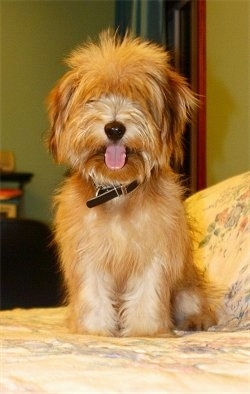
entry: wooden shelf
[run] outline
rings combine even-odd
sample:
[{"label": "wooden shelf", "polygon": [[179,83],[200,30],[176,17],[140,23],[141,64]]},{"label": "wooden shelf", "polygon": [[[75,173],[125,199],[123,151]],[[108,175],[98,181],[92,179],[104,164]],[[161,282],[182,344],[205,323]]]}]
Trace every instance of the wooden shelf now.
[{"label": "wooden shelf", "polygon": [[27,183],[32,179],[33,175],[32,173],[20,172],[0,172],[0,181],[3,182],[7,182],[18,183],[20,189],[23,189],[23,186]]}]

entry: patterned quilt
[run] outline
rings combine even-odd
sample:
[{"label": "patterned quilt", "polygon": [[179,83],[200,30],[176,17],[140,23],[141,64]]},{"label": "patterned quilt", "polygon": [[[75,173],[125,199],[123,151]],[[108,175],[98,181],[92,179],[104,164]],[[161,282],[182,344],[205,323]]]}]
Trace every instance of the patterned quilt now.
[{"label": "patterned quilt", "polygon": [[186,201],[188,215],[199,229],[195,234],[195,252],[197,263],[207,270],[211,279],[225,289],[219,324],[213,327],[207,332],[175,332],[175,336],[168,338],[108,338],[70,334],[65,324],[66,307],[56,308],[4,311],[0,312],[1,330],[0,393],[7,393],[103,393],[249,393],[250,387],[249,286],[250,234],[250,172],[230,179],[196,194]]}]

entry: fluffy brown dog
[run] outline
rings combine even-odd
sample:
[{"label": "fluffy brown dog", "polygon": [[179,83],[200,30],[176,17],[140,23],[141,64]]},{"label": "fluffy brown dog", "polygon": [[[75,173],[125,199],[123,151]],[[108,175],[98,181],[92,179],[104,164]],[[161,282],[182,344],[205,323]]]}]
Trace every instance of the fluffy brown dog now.
[{"label": "fluffy brown dog", "polygon": [[168,54],[157,45],[127,36],[123,40],[108,32],[103,32],[97,44],[91,42],[75,50],[67,60],[70,70],[59,82],[49,96],[49,113],[51,128],[48,139],[51,151],[58,162],[69,164],[72,174],[67,178],[56,197],[55,236],[58,245],[70,311],[70,325],[75,332],[111,336],[152,336],[169,335],[173,327],[197,329],[205,329],[216,322],[215,316],[208,285],[193,263],[189,230],[181,200],[182,190],[169,162],[182,160],[181,137],[185,124],[196,101],[183,78],[174,72],[168,65]]}]

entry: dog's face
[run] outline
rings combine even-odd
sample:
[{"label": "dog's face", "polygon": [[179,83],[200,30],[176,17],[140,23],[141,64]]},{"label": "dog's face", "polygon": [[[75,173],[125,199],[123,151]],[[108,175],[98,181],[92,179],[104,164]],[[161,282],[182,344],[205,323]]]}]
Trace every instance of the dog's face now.
[{"label": "dog's face", "polygon": [[126,36],[122,41],[108,31],[101,35],[99,44],[89,43],[73,52],[67,62],[71,69],[59,82],[49,96],[49,114],[51,125],[49,140],[50,149],[58,162],[67,164],[86,178],[90,177],[98,184],[128,183],[134,180],[141,182],[150,177],[152,173],[169,168],[171,159],[177,161],[182,158],[181,137],[185,124],[196,101],[185,81],[168,66],[168,55],[163,49],[153,44]]}]

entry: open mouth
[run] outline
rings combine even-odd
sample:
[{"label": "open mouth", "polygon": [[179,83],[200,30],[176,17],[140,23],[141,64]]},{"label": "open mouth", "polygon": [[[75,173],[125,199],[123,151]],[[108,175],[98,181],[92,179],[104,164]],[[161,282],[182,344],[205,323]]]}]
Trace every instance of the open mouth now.
[{"label": "open mouth", "polygon": [[105,163],[108,168],[112,170],[118,170],[122,168],[123,168],[126,163],[128,151],[126,147],[122,144],[118,143],[112,143],[107,146],[105,150],[104,157]]}]

